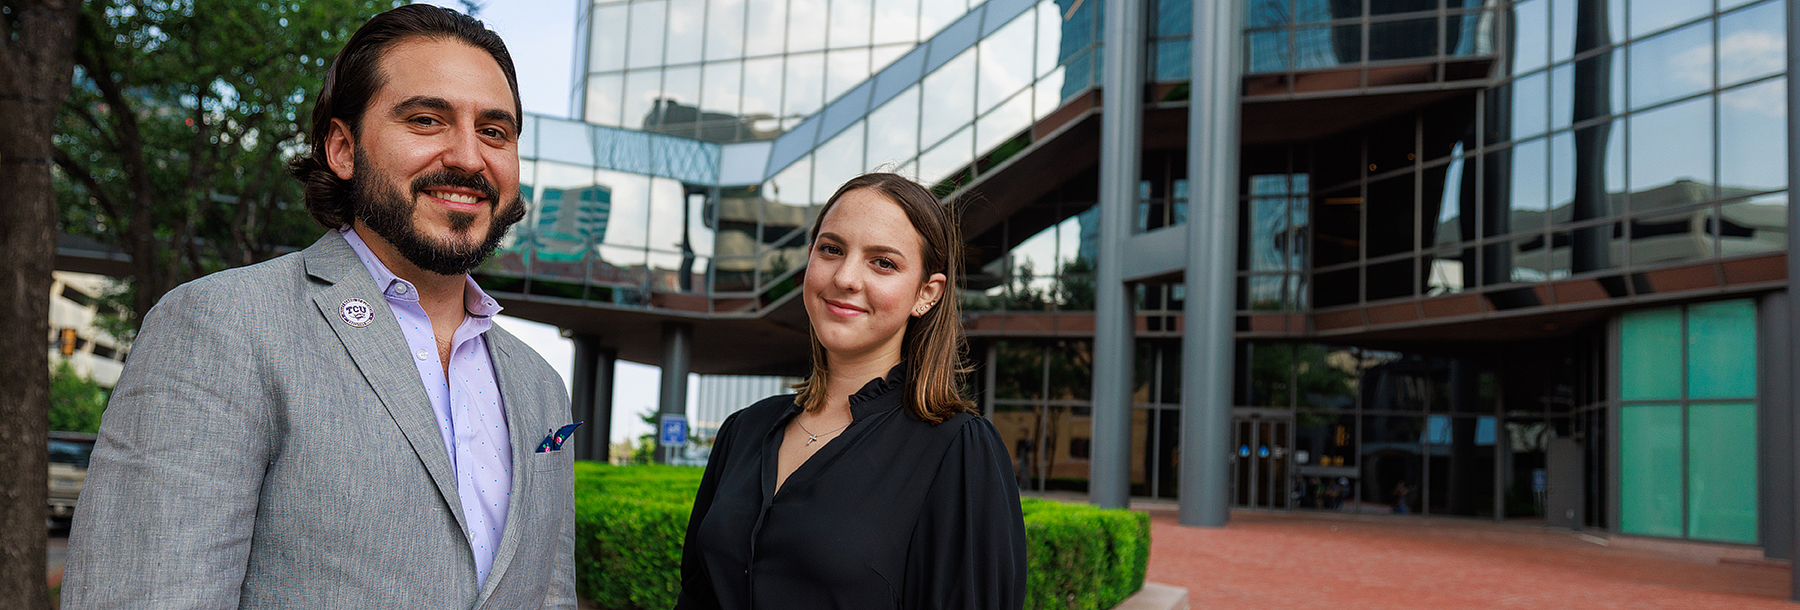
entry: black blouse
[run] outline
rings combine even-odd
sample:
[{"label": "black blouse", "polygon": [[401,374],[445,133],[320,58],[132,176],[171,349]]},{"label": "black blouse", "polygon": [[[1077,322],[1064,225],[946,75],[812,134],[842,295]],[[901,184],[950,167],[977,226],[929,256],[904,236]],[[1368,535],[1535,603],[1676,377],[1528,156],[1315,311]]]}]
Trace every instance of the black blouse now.
[{"label": "black blouse", "polygon": [[927,424],[902,405],[904,364],[882,379],[873,380],[850,399],[853,423],[794,471],[775,494],[777,457],[787,423],[802,411],[792,395],[770,397],[730,416],[721,427],[699,489],[687,531],[682,564],[682,590],[677,609],[779,609],[840,608],[1021,609],[1026,581],[1026,547],[1019,497],[1010,460],[998,433],[987,419],[962,412],[937,425]]}]

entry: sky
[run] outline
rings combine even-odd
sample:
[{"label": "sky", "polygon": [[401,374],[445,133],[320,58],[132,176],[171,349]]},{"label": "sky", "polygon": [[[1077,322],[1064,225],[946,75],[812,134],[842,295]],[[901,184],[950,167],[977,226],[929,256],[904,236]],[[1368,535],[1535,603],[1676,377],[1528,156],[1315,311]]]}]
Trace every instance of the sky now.
[{"label": "sky", "polygon": [[[475,15],[502,37],[513,57],[524,110],[529,113],[570,118],[570,96],[576,18],[580,0],[489,0],[476,3]],[[639,419],[640,412],[657,408],[661,368],[620,360],[616,366],[611,440],[617,442],[653,431]],[[498,324],[537,350],[563,378],[566,388],[572,380],[573,346],[556,327],[502,315],[497,317]],[[428,3],[463,10],[465,3],[455,0],[428,0]],[[690,376],[690,404],[697,393],[693,390],[694,376]]]}]

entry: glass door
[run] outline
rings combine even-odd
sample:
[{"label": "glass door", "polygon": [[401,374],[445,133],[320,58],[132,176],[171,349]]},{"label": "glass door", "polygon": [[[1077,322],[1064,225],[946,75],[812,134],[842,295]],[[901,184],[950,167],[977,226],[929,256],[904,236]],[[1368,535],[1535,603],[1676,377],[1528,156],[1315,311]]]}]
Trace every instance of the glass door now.
[{"label": "glass door", "polygon": [[1290,509],[1293,495],[1289,489],[1291,421],[1273,420],[1254,418],[1235,418],[1233,426],[1234,443],[1233,464],[1234,505],[1241,508]]}]

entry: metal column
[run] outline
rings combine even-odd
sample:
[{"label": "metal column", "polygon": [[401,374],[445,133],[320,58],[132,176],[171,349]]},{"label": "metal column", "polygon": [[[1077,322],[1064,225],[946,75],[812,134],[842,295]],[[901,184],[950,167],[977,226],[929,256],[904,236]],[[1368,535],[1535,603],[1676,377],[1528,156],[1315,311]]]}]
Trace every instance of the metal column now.
[{"label": "metal column", "polygon": [[[687,381],[691,359],[692,328],[689,324],[677,322],[664,322],[663,327],[663,343],[658,414],[687,415]],[[667,463],[669,456],[661,442],[660,430],[656,438],[656,462]]]},{"label": "metal column", "polygon": [[573,345],[573,362],[571,396],[572,421],[586,421],[574,434],[574,459],[608,462],[613,404],[613,370],[617,359],[616,351],[604,347],[597,335],[576,335],[571,337]]},{"label": "metal column", "polygon": [[1241,21],[1236,14],[1241,2],[1197,2],[1193,10],[1194,32],[1189,127],[1190,238],[1186,271],[1182,337],[1182,395],[1179,521],[1183,525],[1220,527],[1227,522],[1230,491],[1229,465],[1234,333],[1238,172]]},{"label": "metal column", "polygon": [[[1793,76],[1800,73],[1800,45],[1792,42],[1800,39],[1800,0],[1786,0],[1786,29],[1788,41],[1786,59],[1787,77],[1787,177],[1789,185],[1800,184],[1800,151],[1796,151],[1796,144],[1800,144],[1800,117],[1792,110],[1800,106],[1800,80]],[[1800,342],[1789,337],[1787,360],[1781,367],[1769,366],[1764,368],[1774,374],[1784,375],[1789,379],[1800,379]],[[1790,292],[1800,283],[1800,240],[1789,239],[1787,245],[1787,287]],[[1787,301],[1788,330],[1800,329],[1800,299],[1789,297]],[[1800,601],[1800,562],[1794,562],[1791,572],[1792,586],[1791,600]],[[1793,520],[1796,526],[1789,530],[1800,536],[1800,502],[1795,502],[1785,517]],[[1800,226],[1800,207],[1789,203],[1787,218],[1789,227]],[[1791,400],[1800,393],[1789,391],[1790,403],[1779,406],[1794,412],[1800,412]],[[1794,438],[1800,438],[1800,417],[1792,417],[1795,424]],[[1800,464],[1791,471],[1800,478]],[[1796,541],[1793,548],[1800,551],[1800,541]],[[1800,490],[1800,479],[1796,479],[1795,488]],[[1800,451],[1795,451],[1795,458],[1800,460]]]},{"label": "metal column", "polygon": [[1097,285],[1092,374],[1093,436],[1090,478],[1090,500],[1100,507],[1121,508],[1129,505],[1133,364],[1133,316],[1129,290],[1124,281],[1124,255],[1140,181],[1145,47],[1144,0],[1113,0],[1105,3],[1104,59],[1099,191],[1099,239],[1096,265]]}]

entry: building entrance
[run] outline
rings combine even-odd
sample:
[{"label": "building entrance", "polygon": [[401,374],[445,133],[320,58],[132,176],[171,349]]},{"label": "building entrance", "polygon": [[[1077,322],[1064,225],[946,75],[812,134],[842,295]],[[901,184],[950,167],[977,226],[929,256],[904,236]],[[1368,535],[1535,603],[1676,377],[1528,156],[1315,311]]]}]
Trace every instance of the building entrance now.
[{"label": "building entrance", "polygon": [[1240,508],[1291,509],[1293,495],[1290,491],[1291,445],[1291,420],[1241,417],[1233,419],[1233,505]]}]

